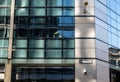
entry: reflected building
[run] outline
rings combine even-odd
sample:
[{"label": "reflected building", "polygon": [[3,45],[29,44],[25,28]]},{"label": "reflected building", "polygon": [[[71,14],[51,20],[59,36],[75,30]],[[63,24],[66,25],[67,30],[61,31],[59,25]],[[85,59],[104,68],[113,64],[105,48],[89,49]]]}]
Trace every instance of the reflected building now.
[{"label": "reflected building", "polygon": [[120,16],[119,12],[120,4],[118,0],[0,0],[0,82],[119,82],[119,74],[120,68],[119,70],[120,46],[120,20]]}]

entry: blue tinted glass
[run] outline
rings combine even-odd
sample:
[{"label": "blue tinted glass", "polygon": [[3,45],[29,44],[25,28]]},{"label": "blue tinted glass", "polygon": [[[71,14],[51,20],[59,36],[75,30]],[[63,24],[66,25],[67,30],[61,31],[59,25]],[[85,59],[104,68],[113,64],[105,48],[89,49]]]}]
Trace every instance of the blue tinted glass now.
[{"label": "blue tinted glass", "polygon": [[41,6],[45,6],[46,3],[44,2],[47,0],[31,0],[31,6],[32,6],[36,7],[34,6],[38,7]]},{"label": "blue tinted glass", "polygon": [[72,8],[64,8],[63,11],[63,15],[71,15],[69,16],[74,15],[74,9]]},{"label": "blue tinted glass", "polygon": [[74,6],[74,0],[63,0],[63,6]]},{"label": "blue tinted glass", "polygon": [[66,29],[64,29],[63,32],[63,37],[68,38],[74,38],[74,30]]}]

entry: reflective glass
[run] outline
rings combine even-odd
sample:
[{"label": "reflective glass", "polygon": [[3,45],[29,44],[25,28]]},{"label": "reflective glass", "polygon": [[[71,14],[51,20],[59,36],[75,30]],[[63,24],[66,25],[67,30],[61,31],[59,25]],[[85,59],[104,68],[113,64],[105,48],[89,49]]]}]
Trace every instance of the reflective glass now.
[{"label": "reflective glass", "polygon": [[0,5],[7,6],[5,5],[10,5],[11,4],[11,0],[0,0]]},{"label": "reflective glass", "polygon": [[44,2],[47,0],[31,0],[31,6],[34,7],[45,6],[46,3]]},{"label": "reflective glass", "polygon": [[63,0],[63,6],[74,6],[74,0]]},{"label": "reflective glass", "polygon": [[10,16],[10,9],[8,8],[0,8],[0,16]]},{"label": "reflective glass", "polygon": [[46,48],[61,48],[62,47],[62,43],[61,40],[46,40]]},{"label": "reflective glass", "polygon": [[63,8],[63,15],[72,16],[74,15],[74,9],[72,8]]},{"label": "reflective glass", "polygon": [[29,49],[29,58],[44,58],[44,50],[40,49]]},{"label": "reflective glass", "polygon": [[62,0],[47,0],[47,6],[62,6]]},{"label": "reflective glass", "polygon": [[61,58],[62,56],[61,50],[57,50],[55,49],[53,50],[46,50],[46,58]]},{"label": "reflective glass", "polygon": [[13,51],[13,58],[26,58],[27,56],[27,50],[25,49],[17,49]]},{"label": "reflective glass", "polygon": [[17,8],[15,14],[17,16],[28,16],[29,12],[29,8]]},{"label": "reflective glass", "polygon": [[19,7],[27,7],[29,4],[29,0],[16,0],[16,6]]},{"label": "reflective glass", "polygon": [[26,39],[22,40],[24,39],[17,39],[15,40],[14,41],[15,47],[20,48],[27,48],[27,40]]},{"label": "reflective glass", "polygon": [[29,48],[44,48],[44,42],[46,41],[42,40],[34,39],[30,39],[29,42]]},{"label": "reflective glass", "polygon": [[74,38],[74,33],[73,29],[64,29],[63,32],[63,37],[66,38]]},{"label": "reflective glass", "polygon": [[0,47],[8,47],[8,40],[2,39],[0,39]]},{"label": "reflective glass", "polygon": [[74,50],[66,49],[67,50],[63,50],[63,58],[74,58]]},{"label": "reflective glass", "polygon": [[32,16],[45,16],[45,9],[43,8],[31,8],[31,12],[30,12]]},{"label": "reflective glass", "polygon": [[46,78],[47,82],[57,82],[55,81],[59,82],[63,82],[59,80],[62,80],[62,72],[61,67],[47,67],[46,70]]},{"label": "reflective glass", "polygon": [[7,58],[8,54],[8,50],[6,49],[0,49],[0,58],[5,57]]},{"label": "reflective glass", "polygon": [[47,15],[50,16],[58,16],[62,15],[62,8],[47,8]]},{"label": "reflective glass", "polygon": [[65,39],[67,40],[63,40],[63,48],[74,48],[74,40],[73,40]]}]

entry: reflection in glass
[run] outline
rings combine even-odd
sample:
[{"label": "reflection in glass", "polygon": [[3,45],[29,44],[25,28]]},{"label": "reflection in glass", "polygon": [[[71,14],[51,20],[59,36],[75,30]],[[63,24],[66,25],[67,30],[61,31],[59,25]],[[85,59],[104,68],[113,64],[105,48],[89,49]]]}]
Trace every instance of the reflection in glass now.
[{"label": "reflection in glass", "polygon": [[46,47],[49,48],[61,48],[62,44],[62,41],[60,40],[46,40]]},{"label": "reflection in glass", "polygon": [[[62,0],[47,0],[47,6],[62,6]],[[69,0],[69,2],[70,2],[70,1]]]},{"label": "reflection in glass", "polygon": [[31,5],[32,7],[36,7],[45,6],[46,3],[44,2],[47,0],[31,0]]},{"label": "reflection in glass", "polygon": [[43,8],[31,8],[31,12],[30,12],[32,16],[45,16],[45,9]]},{"label": "reflection in glass", "polygon": [[63,48],[74,48],[74,40],[68,39],[64,40],[63,41]]},{"label": "reflection in glass", "polygon": [[40,49],[29,49],[29,58],[44,58],[44,50]]},{"label": "reflection in glass", "polygon": [[58,16],[62,15],[62,8],[47,8],[47,15],[50,16]]},{"label": "reflection in glass", "polygon": [[0,5],[6,6],[11,4],[11,0],[0,0]]},{"label": "reflection in glass", "polygon": [[72,16],[74,15],[74,10],[71,8],[64,8],[63,11],[63,15]]},{"label": "reflection in glass", "polygon": [[74,6],[74,0],[63,0],[63,6]]},{"label": "reflection in glass", "polygon": [[56,49],[52,50],[48,50],[47,48],[46,53],[46,58],[61,58],[62,56],[61,50],[54,50]]},{"label": "reflection in glass", "polygon": [[16,0],[16,6],[19,7],[27,7],[29,5],[29,1],[27,0]]},{"label": "reflection in glass", "polygon": [[8,8],[0,8],[0,16],[10,16],[10,9]]},{"label": "reflection in glass", "polygon": [[27,8],[17,8],[15,14],[17,16],[28,16],[29,12],[29,9]]},{"label": "reflection in glass", "polygon": [[66,38],[74,38],[74,33],[73,29],[64,29],[63,32],[63,37]]},{"label": "reflection in glass", "polygon": [[25,49],[17,49],[13,51],[13,58],[26,58],[27,56],[27,50]]},{"label": "reflection in glass", "polygon": [[63,58],[74,58],[74,50],[66,49],[67,50],[63,50]]}]

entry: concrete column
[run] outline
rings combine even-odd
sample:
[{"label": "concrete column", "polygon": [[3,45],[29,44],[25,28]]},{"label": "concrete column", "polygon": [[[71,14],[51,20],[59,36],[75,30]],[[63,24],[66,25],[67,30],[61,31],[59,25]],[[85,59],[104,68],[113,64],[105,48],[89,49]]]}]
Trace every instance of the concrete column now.
[{"label": "concrete column", "polygon": [[13,39],[13,35],[14,21],[14,11],[15,7],[14,9],[15,5],[15,0],[11,0],[11,9],[10,22],[10,29],[9,40],[8,53],[8,60],[5,64],[5,77],[4,82],[11,82],[11,77],[12,63],[12,47]]}]

